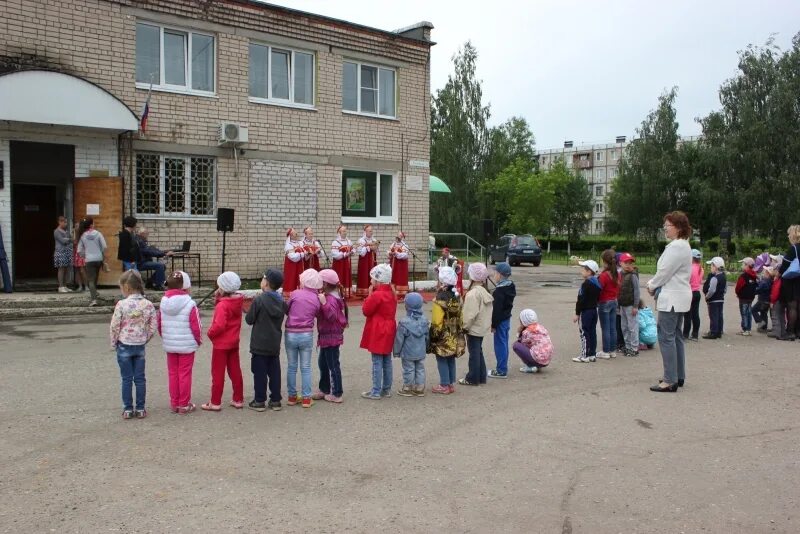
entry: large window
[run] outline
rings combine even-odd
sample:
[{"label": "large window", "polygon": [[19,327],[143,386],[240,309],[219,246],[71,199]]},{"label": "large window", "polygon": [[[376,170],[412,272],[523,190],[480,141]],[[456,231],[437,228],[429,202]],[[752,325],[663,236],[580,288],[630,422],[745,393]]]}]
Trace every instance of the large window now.
[{"label": "large window", "polygon": [[604,160],[603,153],[604,152],[599,151],[597,152],[595,152],[595,159],[597,162],[601,162]]},{"label": "large window", "polygon": [[314,53],[306,52],[269,46],[263,44],[251,43],[249,49],[249,93],[252,101],[270,103],[287,104],[308,107],[314,106]]},{"label": "large window", "polygon": [[176,29],[145,23],[136,23],[136,81],[139,86],[145,88],[152,84],[155,89],[173,90],[213,94],[215,90],[215,38],[211,35]]},{"label": "large window", "polygon": [[367,220],[394,222],[397,218],[397,191],[394,174],[366,171],[344,170],[342,174],[342,220],[362,221]]},{"label": "large window", "polygon": [[139,153],[136,157],[136,214],[143,215],[183,216],[200,216],[205,217],[214,215],[214,199],[216,175],[216,163],[213,157],[196,157]]},{"label": "large window", "polygon": [[393,69],[345,61],[343,65],[343,83],[342,88],[343,110],[352,112],[370,115],[395,118],[396,114],[396,73]]}]

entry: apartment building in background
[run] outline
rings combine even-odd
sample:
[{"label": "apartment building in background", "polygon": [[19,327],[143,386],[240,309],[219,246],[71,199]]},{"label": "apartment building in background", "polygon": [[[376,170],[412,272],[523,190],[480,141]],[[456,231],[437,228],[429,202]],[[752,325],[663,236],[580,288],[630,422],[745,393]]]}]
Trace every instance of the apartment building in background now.
[{"label": "apartment building in background", "polygon": [[[0,3],[0,227],[15,279],[55,276],[52,266],[53,232],[58,214],[74,221],[93,216],[109,242],[109,258],[116,259],[117,233],[124,215],[133,214],[150,230],[150,241],[164,249],[191,240],[191,250],[200,253],[204,278],[215,277],[220,265],[222,238],[216,227],[217,208],[235,209],[235,230],[227,235],[227,268],[253,278],[268,265],[282,265],[286,228],[312,225],[324,247],[329,248],[337,227],[345,223],[356,240],[364,224],[373,224],[378,237],[386,243],[402,227],[414,248],[427,247],[428,225],[431,24],[425,21],[393,32],[250,0],[8,0]],[[140,120],[149,99],[146,129],[140,132]],[[117,263],[107,281],[120,275]]]},{"label": "apartment building in background", "polygon": [[558,160],[563,161],[569,169],[580,173],[586,181],[593,198],[593,204],[589,229],[589,234],[596,235],[604,233],[607,214],[607,196],[611,187],[619,172],[619,162],[629,142],[625,136],[618,136],[614,143],[574,145],[573,141],[565,141],[562,148],[538,150],[537,155],[539,165],[541,169],[550,169]]}]

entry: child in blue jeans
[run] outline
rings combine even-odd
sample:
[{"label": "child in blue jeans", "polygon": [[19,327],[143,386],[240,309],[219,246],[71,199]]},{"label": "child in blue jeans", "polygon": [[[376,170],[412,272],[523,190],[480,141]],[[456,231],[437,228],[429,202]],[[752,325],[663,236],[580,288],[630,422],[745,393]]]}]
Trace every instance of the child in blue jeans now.
[{"label": "child in blue jeans", "polygon": [[[157,330],[156,312],[152,303],[143,296],[143,284],[139,271],[127,270],[120,279],[120,289],[125,298],[116,304],[110,326],[110,339],[112,348],[116,351],[121,377],[121,393],[123,405],[122,419],[144,418],[148,415],[145,407],[146,393],[145,364],[145,346]],[[131,386],[135,384],[136,390],[136,398],[135,411]]]},{"label": "child in blue jeans", "polygon": [[494,335],[494,348],[496,360],[496,368],[488,372],[488,377],[503,379],[507,379],[509,346],[509,334],[512,310],[516,292],[514,282],[509,279],[512,271],[510,265],[504,261],[496,265],[494,279],[496,286],[493,295],[491,329]]}]

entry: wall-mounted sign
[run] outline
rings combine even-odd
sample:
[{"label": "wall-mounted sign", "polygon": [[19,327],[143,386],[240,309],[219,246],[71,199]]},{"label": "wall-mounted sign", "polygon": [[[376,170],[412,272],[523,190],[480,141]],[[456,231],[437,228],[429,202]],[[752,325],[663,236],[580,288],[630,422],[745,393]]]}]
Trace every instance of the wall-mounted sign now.
[{"label": "wall-mounted sign", "polygon": [[100,204],[87,204],[86,207],[86,215],[91,215],[93,216],[100,215]]},{"label": "wall-mounted sign", "polygon": [[406,176],[406,190],[413,191],[421,191],[423,187],[423,181],[421,176]]},{"label": "wall-mounted sign", "polygon": [[410,167],[417,168],[428,168],[429,166],[429,161],[425,160],[410,160],[409,163]]},{"label": "wall-mounted sign", "polygon": [[24,205],[24,211],[27,212],[39,212],[40,210],[40,206],[38,205]]}]

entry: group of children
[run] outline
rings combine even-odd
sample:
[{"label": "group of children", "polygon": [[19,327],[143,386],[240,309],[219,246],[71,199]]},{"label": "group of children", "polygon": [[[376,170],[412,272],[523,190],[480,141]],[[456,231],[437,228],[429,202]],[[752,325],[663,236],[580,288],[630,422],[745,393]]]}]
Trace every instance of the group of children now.
[{"label": "group of children", "polygon": [[[645,306],[641,295],[635,257],[629,253],[616,253],[612,248],[601,253],[602,269],[595,260],[579,261],[584,279],[579,290],[573,322],[578,323],[581,343],[579,355],[573,358],[574,362],[587,363],[602,359],[615,358],[618,353],[633,357],[638,356],[641,349],[651,348],[657,340],[656,321],[651,309]],[[598,320],[601,328],[601,351],[597,351],[597,336],[596,331]]]},{"label": "group of children", "polygon": [[[372,388],[360,395],[373,401],[392,396],[392,354],[402,360],[403,382],[396,394],[407,397],[425,395],[425,355],[435,354],[440,382],[430,391],[446,395],[454,392],[456,380],[463,385],[485,384],[487,377],[506,379],[511,312],[516,292],[508,263],[499,263],[492,274],[496,287],[493,296],[485,287],[491,273],[483,263],[475,263],[468,268],[472,283],[463,297],[458,290],[456,272],[450,267],[439,268],[439,283],[430,319],[424,317],[422,295],[410,292],[405,298],[406,316],[396,322],[397,300],[391,285],[392,271],[388,264],[380,264],[370,270],[371,287],[361,309],[366,319],[360,345],[372,355]],[[260,294],[254,299],[244,318],[251,327],[250,350],[255,396],[248,406],[255,411],[281,410],[281,338],[287,355],[287,404],[310,408],[316,399],[341,404],[343,396],[340,350],[349,319],[342,286],[336,271],[308,269],[300,275],[300,286],[286,302],[280,292],[284,277],[280,271],[269,269],[263,275]],[[171,410],[184,415],[197,409],[191,400],[192,375],[195,353],[203,341],[199,309],[190,294],[192,284],[187,273],[178,270],[168,277],[167,288],[158,310],[143,295],[144,285],[138,271],[128,270],[120,278],[120,290],[125,298],[117,302],[110,326],[110,339],[120,367],[123,419],[146,418],[145,344],[159,331],[167,357]],[[242,282],[236,273],[226,271],[218,277],[213,318],[207,336],[212,343],[210,400],[200,406],[202,410],[220,412],[226,370],[234,388],[230,405],[238,409],[244,408],[243,381],[239,359],[239,342],[244,299],[238,292]],[[552,340],[533,309],[522,310],[514,350],[524,364],[519,371],[533,374],[549,364],[553,354]],[[493,332],[497,368],[487,371],[481,341]],[[315,323],[317,330],[318,364],[320,376],[317,389],[312,391],[311,368]],[[465,377],[456,379],[456,359],[469,351],[469,369]],[[302,376],[299,391],[297,385],[297,369]]]}]

